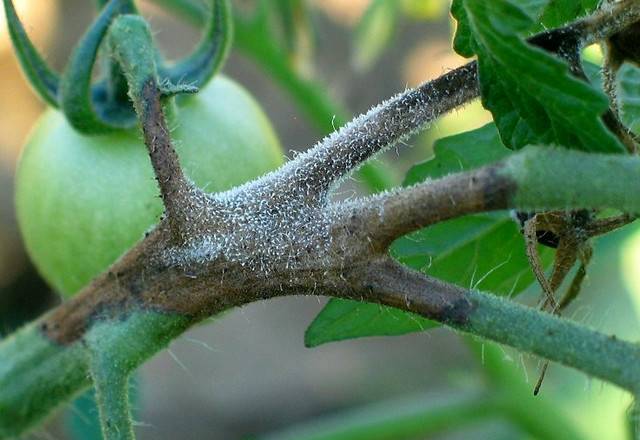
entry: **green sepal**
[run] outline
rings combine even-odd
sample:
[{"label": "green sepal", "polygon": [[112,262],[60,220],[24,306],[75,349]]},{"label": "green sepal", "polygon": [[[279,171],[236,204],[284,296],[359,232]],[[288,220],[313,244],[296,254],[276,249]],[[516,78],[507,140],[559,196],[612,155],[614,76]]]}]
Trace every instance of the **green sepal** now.
[{"label": "green sepal", "polygon": [[117,111],[113,108],[108,108],[106,90],[98,86],[92,90],[91,83],[92,72],[98,53],[99,49],[113,19],[120,14],[128,12],[130,4],[130,0],[112,0],[104,8],[74,50],[61,82],[60,101],[62,109],[71,125],[79,131],[86,134],[95,134],[109,132],[119,128],[129,128],[135,125],[136,119],[133,109],[129,106],[128,111]]},{"label": "green sepal", "polygon": [[58,94],[60,86],[60,79],[59,75],[49,68],[47,64],[39,54],[37,50],[29,38],[17,14],[14,6],[12,0],[3,0],[8,29],[18,59],[22,68],[30,83],[40,98],[53,107],[58,107]]},{"label": "green sepal", "polygon": [[171,67],[159,67],[159,75],[162,81],[168,81],[173,84],[186,84],[192,87],[201,88],[213,77],[223,64],[231,45],[233,30],[233,24],[229,0],[212,0],[210,17],[208,25],[203,37],[195,50],[188,56]]}]

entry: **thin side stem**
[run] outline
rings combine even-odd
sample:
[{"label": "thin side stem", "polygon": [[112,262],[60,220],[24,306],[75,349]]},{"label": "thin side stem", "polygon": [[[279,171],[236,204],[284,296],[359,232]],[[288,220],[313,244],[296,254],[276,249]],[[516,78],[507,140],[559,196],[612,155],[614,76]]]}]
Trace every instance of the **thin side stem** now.
[{"label": "thin side stem", "polygon": [[173,147],[162,105],[162,92],[159,84],[151,34],[148,25],[141,17],[133,15],[122,15],[116,19],[110,27],[108,39],[111,48],[127,79],[130,95],[139,118],[145,142],[170,222],[180,222],[185,215],[185,206],[193,190],[192,186],[186,179],[180,166],[178,155]]},{"label": "thin side stem", "polygon": [[325,191],[338,180],[372,156],[406,138],[413,134],[432,121],[478,96],[477,68],[475,63],[469,63],[415,89],[405,92],[374,108],[345,126],[324,140],[309,152],[301,155],[286,165],[287,169],[295,169],[294,178],[284,183],[286,186],[297,185],[315,188],[319,192]]},{"label": "thin side stem", "polygon": [[599,42],[621,31],[640,20],[640,2],[637,0],[625,0],[614,3],[613,5],[604,7],[600,12],[590,17],[577,22],[580,30],[581,42],[583,47]]},{"label": "thin side stem", "polygon": [[129,405],[128,375],[123,375],[118,372],[110,371],[115,366],[105,365],[97,362],[91,367],[91,372],[96,394],[96,401],[99,411],[102,432],[104,440],[132,440],[135,438]]},{"label": "thin side stem", "polygon": [[[510,157],[502,163],[465,173],[454,174],[434,181],[429,181],[399,190],[348,202],[336,208],[338,219],[335,224],[351,231],[359,230],[375,250],[384,250],[394,239],[419,229],[448,219],[479,212],[514,208],[524,210],[536,211],[613,208],[632,213],[640,213],[640,201],[635,190],[630,189],[640,188],[640,158],[620,155],[597,154],[544,147],[530,147]],[[625,216],[612,224],[621,225],[628,223],[629,217]]]}]

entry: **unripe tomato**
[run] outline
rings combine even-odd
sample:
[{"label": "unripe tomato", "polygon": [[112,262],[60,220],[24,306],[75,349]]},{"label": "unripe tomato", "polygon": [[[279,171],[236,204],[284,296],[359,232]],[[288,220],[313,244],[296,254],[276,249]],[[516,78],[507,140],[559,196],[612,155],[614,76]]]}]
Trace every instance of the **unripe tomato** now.
[{"label": "unripe tomato", "polygon": [[[144,232],[157,222],[163,210],[147,151],[138,130],[98,136],[83,136],[72,128],[61,113],[50,109],[41,118],[30,135],[18,165],[16,180],[16,205],[18,221],[28,251],[44,278],[64,296],[72,295],[105,269],[143,236]],[[237,83],[219,75],[196,95],[180,97],[169,119],[174,143],[186,175],[207,192],[221,191],[237,185],[270,171],[282,163],[283,154],[277,138],[267,118],[255,100]]]}]

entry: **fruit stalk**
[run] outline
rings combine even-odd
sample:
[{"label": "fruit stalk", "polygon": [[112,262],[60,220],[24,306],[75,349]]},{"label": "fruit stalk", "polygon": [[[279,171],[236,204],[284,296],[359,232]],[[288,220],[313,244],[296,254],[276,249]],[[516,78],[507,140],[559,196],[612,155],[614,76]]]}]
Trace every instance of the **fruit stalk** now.
[{"label": "fruit stalk", "polygon": [[[149,27],[144,19],[136,15],[121,15],[111,25],[107,39],[114,58],[119,63],[127,80],[129,93],[140,122],[144,138],[165,207],[167,216],[171,224],[185,220],[185,204],[194,190],[192,185],[185,177],[179,162],[179,158],[172,144],[161,101],[162,95],[157,71],[153,41]],[[171,94],[185,90],[168,83],[163,87]],[[178,233],[178,226],[174,224],[174,232]]]}]

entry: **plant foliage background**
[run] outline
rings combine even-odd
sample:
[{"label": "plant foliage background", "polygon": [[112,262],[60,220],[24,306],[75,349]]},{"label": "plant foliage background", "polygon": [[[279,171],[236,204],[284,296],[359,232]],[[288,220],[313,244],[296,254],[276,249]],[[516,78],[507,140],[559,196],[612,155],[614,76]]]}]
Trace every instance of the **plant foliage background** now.
[{"label": "plant foliage background", "polygon": [[[627,438],[628,397],[618,390],[554,365],[538,398],[531,397],[540,361],[498,347],[463,338],[437,328],[429,321],[380,306],[334,300],[324,307],[325,299],[287,298],[253,305],[229,313],[182,336],[143,368],[137,380],[137,419],[145,426],[137,429],[140,438],[171,439],[189,433],[189,438],[315,438],[312,434],[369,420],[377,433],[400,425],[407,438],[414,438],[416,426],[433,419],[438,438],[528,438],[535,423],[560,431],[571,424],[581,438]],[[388,171],[347,181],[335,197],[346,198],[372,189],[363,179],[380,188],[397,182],[406,185],[499,160],[528,143],[555,144],[592,151],[616,152],[622,148],[596,116],[608,105],[600,89],[571,77],[563,63],[525,44],[521,39],[545,27],[558,26],[595,7],[595,1],[498,0],[482,3],[453,0],[453,13],[459,24],[457,34],[445,0],[319,0],[306,2],[308,15],[291,17],[266,0],[265,38],[256,38],[256,28],[236,28],[236,43],[224,71],[250,89],[270,114],[285,147],[309,145],[353,113],[359,113],[398,90],[436,76],[467,61],[463,58],[478,55],[485,103],[496,121],[477,102],[442,120],[400,152],[392,151],[381,158]],[[509,296],[534,305],[538,294],[524,254],[524,242],[508,212],[458,218],[400,239],[393,245],[393,256],[405,264],[451,282]],[[40,109],[18,72],[5,32],[0,37],[0,238],[0,332],[5,333],[57,301],[26,260],[13,219],[11,180],[20,143]],[[584,292],[565,314],[624,338],[637,339],[640,304],[640,232],[631,227],[599,240]],[[25,1],[21,13],[30,32],[56,65],[61,65],[93,13],[89,1],[67,0],[36,7]],[[144,9],[168,53],[178,56],[197,39],[197,30],[163,13],[152,1]],[[92,407],[78,400],[61,416],[42,429],[56,438],[91,438]],[[619,77],[624,121],[635,131],[640,128],[640,70],[626,65]],[[326,98],[316,103],[290,93],[299,81],[313,80],[312,92]],[[290,70],[292,77],[264,70],[275,48]],[[601,53],[595,48],[586,49],[587,73],[597,79]],[[256,1],[235,1],[236,14],[251,12]],[[543,258],[548,264],[552,252],[544,249]],[[396,338],[370,337],[407,334]],[[305,2],[289,2],[295,9]],[[573,111],[579,101],[583,112]],[[446,424],[437,426],[439,414]]]}]

